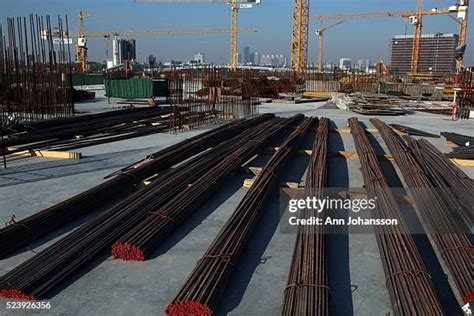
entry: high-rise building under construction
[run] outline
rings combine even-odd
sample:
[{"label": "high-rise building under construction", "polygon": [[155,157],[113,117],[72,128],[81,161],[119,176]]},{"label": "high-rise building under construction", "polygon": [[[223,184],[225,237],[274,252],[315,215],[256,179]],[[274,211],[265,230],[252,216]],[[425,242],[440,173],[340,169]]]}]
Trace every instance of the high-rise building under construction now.
[{"label": "high-rise building under construction", "polygon": [[134,39],[126,40],[118,38],[115,38],[112,43],[113,53],[113,66],[117,66],[123,63],[124,60],[130,60],[128,61],[136,60],[136,42]]},{"label": "high-rise building under construction", "polygon": [[[459,35],[450,33],[449,34],[438,33],[434,34],[424,34],[421,38],[421,43],[418,73],[428,73],[440,75],[452,74],[455,70],[455,51],[458,44]],[[411,63],[413,39],[413,35],[396,35],[391,42],[391,57],[390,72],[396,74],[407,74],[411,72]]]}]

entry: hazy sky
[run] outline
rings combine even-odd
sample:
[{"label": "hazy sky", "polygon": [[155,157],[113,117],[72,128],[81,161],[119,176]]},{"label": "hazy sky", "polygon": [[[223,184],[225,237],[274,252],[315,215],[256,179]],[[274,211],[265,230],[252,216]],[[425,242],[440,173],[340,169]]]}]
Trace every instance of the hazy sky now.
[{"label": "hazy sky", "polygon": [[[135,3],[131,0],[0,0],[0,21],[5,22],[6,17],[17,16],[24,16],[30,13],[55,15],[60,14],[69,16],[71,32],[77,32],[79,10],[85,10],[93,14],[85,20],[86,31],[140,30],[160,30],[214,28],[229,28],[230,14],[227,4],[163,4]],[[380,19],[349,20],[325,33],[325,62],[336,61],[343,57],[355,59],[368,58],[375,61],[381,58],[389,62],[389,42],[391,37],[397,34],[412,33],[413,29],[409,24],[405,30],[405,24],[402,18],[393,17]],[[257,51],[261,54],[274,53],[289,55],[291,24],[291,0],[262,0],[262,4],[252,9],[240,10],[239,26],[243,28],[256,27],[259,33],[242,33],[239,37],[239,52],[246,46],[250,46],[251,51]],[[225,33],[213,35],[136,37],[138,61],[142,61],[151,54],[164,61],[172,59],[185,61],[193,58],[194,53],[201,52],[206,54],[207,60],[219,63],[228,62],[230,35]],[[416,10],[416,0],[374,0],[368,1],[346,0],[312,0],[311,5],[311,14],[332,14],[341,13]],[[424,33],[442,32],[447,33],[457,32],[457,24],[447,16],[441,15],[424,18]],[[89,60],[105,61],[104,39],[91,39],[89,41]],[[474,22],[470,11],[471,20],[469,24],[465,64],[474,65]],[[310,31],[310,61],[315,61],[317,48],[316,23],[312,21]],[[443,0],[425,0],[424,9],[428,10],[434,7],[445,8],[455,3]]]}]

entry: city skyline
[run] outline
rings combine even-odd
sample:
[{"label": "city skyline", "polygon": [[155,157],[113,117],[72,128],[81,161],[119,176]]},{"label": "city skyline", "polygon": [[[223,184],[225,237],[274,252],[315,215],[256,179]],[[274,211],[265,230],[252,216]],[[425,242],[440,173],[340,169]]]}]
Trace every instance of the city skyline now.
[{"label": "city skyline", "polygon": [[[81,10],[87,10],[93,15],[85,19],[85,31],[150,30],[163,30],[217,28],[229,28],[230,18],[229,10],[226,5],[208,4],[155,4],[135,3],[131,0],[75,1],[66,4],[59,0],[45,0],[39,5],[35,0],[2,0],[1,22],[6,23],[6,17],[24,16],[32,12],[43,14],[68,14],[71,30],[76,32],[78,24],[77,14]],[[393,36],[403,34],[412,34],[412,26],[406,28],[402,18],[386,18],[380,19],[347,21],[328,31],[325,37],[325,62],[336,62],[343,57],[348,57],[354,60],[365,58],[373,60],[383,59],[388,61],[390,56],[390,40]],[[257,27],[258,33],[239,33],[239,53],[246,46],[253,47],[254,51],[278,52],[289,57],[291,22],[291,1],[279,0],[265,1],[252,9],[240,10],[239,21],[239,28]],[[208,61],[218,64],[227,63],[229,58],[229,34],[216,34],[214,35],[142,37],[134,38],[137,42],[137,60],[144,61],[151,53],[159,60],[186,60],[193,58],[186,47],[193,46],[196,52],[201,51],[205,53]],[[415,10],[415,1],[404,0],[400,1],[390,0],[383,2],[374,1],[359,3],[347,0],[339,0],[337,9],[332,5],[334,1],[321,0],[311,3],[311,14],[323,14],[351,12],[370,12]],[[457,33],[456,24],[446,16],[424,18],[424,33]],[[89,60],[102,62],[106,59],[103,39],[88,38]],[[309,63],[316,63],[317,43],[315,32],[318,25],[313,21],[310,26]],[[431,1],[425,1],[425,10],[435,7],[444,8],[454,3],[450,1]],[[469,39],[465,57],[466,64],[474,64],[473,44]],[[474,23],[468,25],[468,34],[474,34]],[[204,22],[196,16],[213,16]]]}]

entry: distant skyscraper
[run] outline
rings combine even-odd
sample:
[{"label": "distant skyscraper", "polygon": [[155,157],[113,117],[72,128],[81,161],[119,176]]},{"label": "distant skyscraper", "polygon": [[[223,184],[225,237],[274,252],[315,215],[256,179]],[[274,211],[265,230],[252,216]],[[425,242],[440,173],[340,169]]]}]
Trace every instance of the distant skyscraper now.
[{"label": "distant skyscraper", "polygon": [[199,64],[205,64],[205,54],[201,53],[199,53],[194,55],[194,61]]},{"label": "distant skyscraper", "polygon": [[258,52],[255,52],[251,54],[251,61],[253,65],[260,65],[260,56]]},{"label": "distant skyscraper", "polygon": [[150,68],[154,68],[156,65],[156,57],[153,55],[149,55],[147,58],[146,62],[149,66]]},{"label": "distant skyscraper", "polygon": [[341,58],[339,62],[339,68],[343,70],[350,70],[352,67],[352,63],[351,59],[347,58]]},{"label": "distant skyscraper", "polygon": [[237,53],[237,59],[239,64],[243,63],[242,62],[242,55],[239,53]]},{"label": "distant skyscraper", "polygon": [[114,39],[112,44],[113,52],[113,65],[116,66],[122,64],[124,60],[130,60],[128,61],[136,60],[136,43],[135,39],[125,40],[117,38]]},{"label": "distant skyscraper", "polygon": [[243,64],[247,64],[250,63],[250,49],[247,45],[247,47],[244,47],[243,56]]},{"label": "distant skyscraper", "polygon": [[358,60],[357,61],[357,69],[360,71],[364,71],[366,73],[370,72],[369,71],[370,64],[370,60],[368,59],[360,59]]}]

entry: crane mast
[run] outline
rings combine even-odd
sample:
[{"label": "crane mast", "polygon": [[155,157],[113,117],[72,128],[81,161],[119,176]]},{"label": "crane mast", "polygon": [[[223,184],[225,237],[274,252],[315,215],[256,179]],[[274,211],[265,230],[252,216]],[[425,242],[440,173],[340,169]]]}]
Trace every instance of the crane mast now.
[{"label": "crane mast", "polygon": [[319,40],[319,49],[317,65],[318,65],[318,70],[319,72],[323,72],[323,37],[324,31],[320,30],[317,33]]},{"label": "crane mast", "polygon": [[290,62],[291,68],[294,71],[299,75],[306,70],[308,61],[308,45],[309,13],[310,5],[308,0],[293,0],[292,9],[292,27],[291,50]]},{"label": "crane mast", "polygon": [[[466,44],[468,16],[469,0],[461,0],[458,4],[463,10],[463,11],[458,13],[459,23],[459,39],[458,46],[463,50]],[[461,57],[456,59],[456,67],[458,71],[463,67],[463,54],[461,54]]]},{"label": "crane mast", "polygon": [[318,58],[317,62],[318,72],[322,72],[323,70],[323,49],[324,51],[323,45],[324,43],[323,38],[324,32],[342,23],[343,23],[343,21],[339,21],[331,25],[324,27],[323,26],[322,22],[323,20],[320,21],[320,26],[316,32],[318,36],[319,41],[319,47]]},{"label": "crane mast", "polygon": [[422,15],[423,7],[423,0],[418,0],[417,5],[417,12],[416,16],[411,18],[411,22],[414,26],[414,33],[412,47],[411,70],[412,75],[417,75],[419,66],[419,61],[421,46],[421,38],[422,30],[423,22],[422,24],[423,14]]},{"label": "crane mast", "polygon": [[89,66],[87,62],[88,58],[87,57],[87,45],[85,33],[84,22],[84,18],[91,15],[90,14],[90,13],[86,11],[80,11],[79,16],[79,33],[77,45],[76,47],[77,55],[78,72],[81,73],[87,72],[89,70]]},{"label": "crane mast", "polygon": [[231,32],[230,55],[230,68],[235,71],[237,69],[238,61],[238,17],[239,5],[237,1],[238,0],[232,0],[231,5],[230,3],[231,15]]}]

